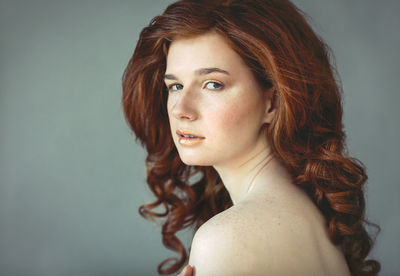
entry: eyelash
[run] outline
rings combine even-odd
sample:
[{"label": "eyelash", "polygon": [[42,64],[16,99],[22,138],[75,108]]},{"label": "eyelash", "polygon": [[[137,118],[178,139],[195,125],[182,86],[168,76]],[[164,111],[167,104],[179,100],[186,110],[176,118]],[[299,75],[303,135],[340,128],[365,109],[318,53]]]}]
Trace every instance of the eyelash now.
[{"label": "eyelash", "polygon": [[177,91],[175,90],[174,90],[171,88],[177,85],[181,85],[182,87],[182,85],[178,83],[175,83],[168,86],[168,88],[169,91]]},{"label": "eyelash", "polygon": [[[216,84],[220,87],[219,88],[211,89],[209,90],[222,90],[224,87],[225,86],[221,83],[214,81],[208,81],[208,83],[207,81],[203,87],[204,89],[208,84],[212,83]],[[178,90],[174,90],[171,88],[177,85],[179,85],[183,87],[184,86],[178,83],[174,83],[168,86],[168,91],[176,91]]]}]

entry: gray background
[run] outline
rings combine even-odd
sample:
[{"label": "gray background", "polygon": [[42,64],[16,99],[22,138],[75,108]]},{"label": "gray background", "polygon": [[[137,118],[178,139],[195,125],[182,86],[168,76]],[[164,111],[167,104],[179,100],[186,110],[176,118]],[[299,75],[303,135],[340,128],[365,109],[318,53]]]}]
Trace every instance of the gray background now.
[{"label": "gray background", "polygon": [[[21,1],[1,0],[0,7],[0,275],[156,275],[156,265],[165,258],[176,255],[162,247],[160,229],[154,224],[146,221],[138,215],[137,207],[154,199],[146,187],[144,164],[145,153],[136,143],[125,122],[120,105],[122,73],[133,51],[140,30],[172,1],[99,1]],[[369,181],[366,190],[368,218],[383,227],[371,256],[382,262],[382,275],[400,275],[399,204],[398,168],[399,162],[399,93],[400,1],[346,0],[294,0],[296,4],[312,17],[312,25],[333,49],[344,88],[344,116],[350,153],[364,162],[368,169]],[[185,232],[179,235],[189,247],[191,237]]]}]

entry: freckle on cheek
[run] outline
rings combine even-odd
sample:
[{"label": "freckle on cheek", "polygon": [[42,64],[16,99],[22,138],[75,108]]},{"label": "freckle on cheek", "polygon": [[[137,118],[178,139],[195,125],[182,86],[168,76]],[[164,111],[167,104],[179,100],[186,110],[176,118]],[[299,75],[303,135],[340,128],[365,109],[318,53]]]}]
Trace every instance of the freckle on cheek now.
[{"label": "freckle on cheek", "polygon": [[221,120],[225,126],[225,127],[229,128],[232,126],[237,126],[238,123],[242,120],[244,115],[240,112],[240,109],[231,109],[225,112],[224,112],[221,118]]}]

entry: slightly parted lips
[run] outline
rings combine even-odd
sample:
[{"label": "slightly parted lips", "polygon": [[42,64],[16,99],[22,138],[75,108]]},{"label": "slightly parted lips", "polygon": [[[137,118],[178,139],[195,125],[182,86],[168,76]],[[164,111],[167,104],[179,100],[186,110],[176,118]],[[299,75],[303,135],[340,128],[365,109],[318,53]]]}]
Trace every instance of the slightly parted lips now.
[{"label": "slightly parted lips", "polygon": [[193,136],[195,136],[192,138],[198,138],[205,139],[205,137],[203,137],[197,134],[191,133],[192,132],[182,130],[181,132],[181,130],[177,130],[176,132],[178,136],[183,137],[185,136],[183,135],[190,136],[188,135]]}]

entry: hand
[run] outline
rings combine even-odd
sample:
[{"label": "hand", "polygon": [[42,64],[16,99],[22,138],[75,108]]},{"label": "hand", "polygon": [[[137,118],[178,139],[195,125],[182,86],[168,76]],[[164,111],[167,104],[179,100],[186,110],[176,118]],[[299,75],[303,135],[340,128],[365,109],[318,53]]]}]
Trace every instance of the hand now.
[{"label": "hand", "polygon": [[194,276],[194,268],[189,265],[185,266],[185,267],[180,274],[176,275],[179,276]]}]

